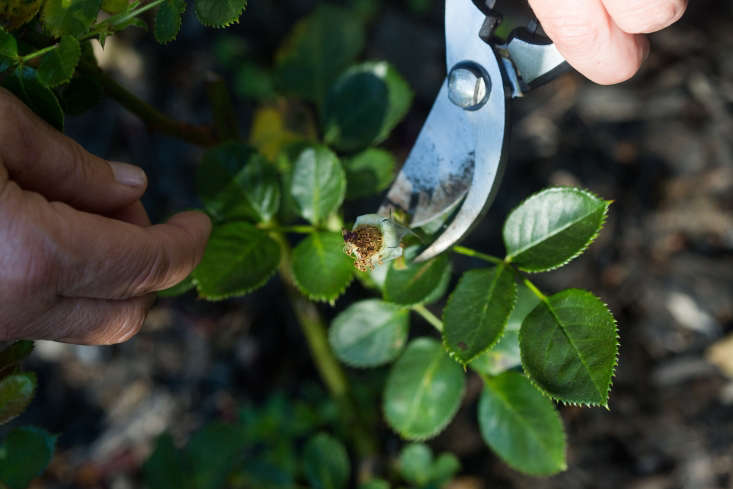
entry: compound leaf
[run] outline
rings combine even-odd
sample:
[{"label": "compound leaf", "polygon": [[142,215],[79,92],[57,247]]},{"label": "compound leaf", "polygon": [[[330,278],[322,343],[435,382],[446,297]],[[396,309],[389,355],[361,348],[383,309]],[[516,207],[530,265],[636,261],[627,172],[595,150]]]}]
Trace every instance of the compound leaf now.
[{"label": "compound leaf", "polygon": [[591,405],[606,405],[612,378],[617,361],[618,346],[615,320],[605,304],[589,292],[576,289],[570,289],[549,297],[547,302],[542,302],[525,318],[520,331],[519,339],[522,363],[526,372],[539,387],[552,397],[570,403],[579,403]]},{"label": "compound leaf", "polygon": [[384,141],[392,130],[402,119],[408,111],[412,101],[412,93],[408,85],[392,66],[385,62],[367,62],[354,67],[342,74],[329,91],[324,106],[324,136],[326,143],[344,151],[354,151]]},{"label": "compound leaf", "polygon": [[50,87],[54,87],[69,81],[74,73],[81,57],[81,48],[78,40],[72,36],[64,35],[61,39],[57,48],[49,52],[42,57],[38,70],[38,78],[40,82]]},{"label": "compound leaf", "polygon": [[481,434],[484,440],[499,457],[512,467],[527,474],[542,476],[550,475],[566,469],[565,452],[566,443],[561,419],[550,400],[542,395],[525,376],[516,372],[506,372],[498,376],[485,379],[485,386],[478,405],[478,420]]},{"label": "compound leaf", "polygon": [[443,313],[444,326],[443,337],[444,342],[455,358],[465,365],[478,355],[490,348],[499,340],[515,304],[517,294],[514,274],[510,268],[503,264],[491,269],[477,269],[466,272],[461,278],[455,290],[450,297]]},{"label": "compound leaf", "polygon": [[247,6],[247,0],[195,0],[195,8],[196,16],[203,25],[210,27],[220,28],[225,27],[237,22]]},{"label": "compound leaf", "polygon": [[294,249],[292,267],[296,284],[301,291],[311,299],[325,301],[332,301],[342,294],[353,278],[354,274],[354,268],[351,260],[343,251],[343,239],[339,233],[325,232],[316,232],[301,241]]},{"label": "compound leaf", "polygon": [[562,266],[581,254],[593,241],[602,227],[610,202],[602,200],[585,190],[574,188],[550,188],[533,195],[526,200],[509,215],[504,225],[503,236],[509,260],[523,270],[530,272],[541,272],[551,270]]},{"label": "compound leaf", "polygon": [[346,487],[350,473],[350,462],[345,448],[338,440],[324,433],[319,433],[310,439],[305,445],[303,455],[303,465],[305,476],[311,486],[315,489],[341,489]]},{"label": "compound leaf", "polygon": [[49,32],[55,37],[60,37],[67,35],[78,37],[87,33],[91,25],[96,19],[102,4],[102,0],[46,0],[42,13],[42,20]]},{"label": "compound leaf", "polygon": [[302,216],[313,223],[320,223],[339,207],[344,200],[346,188],[346,178],[345,173],[337,156],[327,148],[320,146],[310,146],[301,151],[294,164],[291,185],[291,193],[298,205]]},{"label": "compound leaf", "polygon": [[409,313],[405,308],[378,300],[373,299],[358,302],[350,306],[334,318],[329,333],[329,341],[334,352],[339,359],[349,365],[357,367],[375,367],[392,361],[402,350],[407,340],[409,320]]},{"label": "compound leaf", "polygon": [[438,300],[444,292],[450,279],[452,266],[447,256],[442,255],[428,261],[410,264],[406,269],[398,269],[393,266],[388,270],[384,285],[384,299],[390,302],[403,305],[410,305],[433,302]]},{"label": "compound leaf", "polygon": [[32,399],[35,392],[37,382],[35,374],[31,372],[23,372],[7,376],[0,381],[0,424],[6,423],[21,414],[25,409]]},{"label": "compound leaf", "polygon": [[347,179],[347,198],[351,199],[370,196],[378,193],[387,188],[393,179],[396,165],[395,158],[390,152],[376,148],[369,148],[364,151],[343,161]]},{"label": "compound leaf", "polygon": [[440,343],[432,339],[423,337],[415,340],[410,343],[403,354],[392,367],[386,383],[383,404],[383,408],[388,424],[404,438],[412,440],[423,440],[436,435],[448,424],[458,410],[465,387],[465,379],[463,369],[449,357]]},{"label": "compound leaf", "polygon": [[9,432],[0,446],[0,481],[9,489],[24,489],[28,487],[33,479],[42,473],[51,461],[55,448],[56,437],[41,429],[28,426],[16,428]]},{"label": "compound leaf", "polygon": [[265,284],[278,267],[280,260],[280,246],[263,231],[245,222],[232,222],[215,226],[213,230],[202,261],[193,273],[199,295],[210,300],[219,300],[234,296],[243,295]]},{"label": "compound leaf", "polygon": [[336,79],[354,60],[364,47],[365,37],[364,27],[360,20],[356,18],[350,10],[330,4],[320,4],[310,15],[296,23],[293,29],[276,54],[276,80],[281,90],[321,105],[325,98],[328,90]]},{"label": "compound leaf", "polygon": [[248,146],[242,143],[230,142],[209,150],[204,154],[202,163],[197,170],[198,193],[208,212],[220,220],[248,219],[269,222],[279,209],[281,195],[278,174],[274,167],[267,162],[264,157]]},{"label": "compound leaf", "polygon": [[182,17],[186,8],[186,4],[185,0],[166,0],[159,8],[156,14],[154,26],[154,36],[159,43],[164,44],[174,41],[180,30],[182,23]]}]

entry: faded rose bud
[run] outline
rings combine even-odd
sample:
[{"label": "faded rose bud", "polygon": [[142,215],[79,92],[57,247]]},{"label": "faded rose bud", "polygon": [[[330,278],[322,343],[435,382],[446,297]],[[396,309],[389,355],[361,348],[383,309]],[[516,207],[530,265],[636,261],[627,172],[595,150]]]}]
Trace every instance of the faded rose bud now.
[{"label": "faded rose bud", "polygon": [[355,267],[361,271],[373,270],[376,266],[395,259],[403,255],[401,241],[405,234],[410,233],[409,229],[397,223],[393,219],[384,217],[377,214],[369,214],[358,217],[351,231],[343,230],[342,234],[345,242],[344,252],[355,258]]}]

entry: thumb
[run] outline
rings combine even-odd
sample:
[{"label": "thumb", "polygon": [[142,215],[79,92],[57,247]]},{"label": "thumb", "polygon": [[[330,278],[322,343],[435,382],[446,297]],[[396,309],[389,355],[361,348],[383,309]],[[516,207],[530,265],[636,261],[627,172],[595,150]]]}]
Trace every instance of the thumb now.
[{"label": "thumb", "polygon": [[23,189],[40,193],[50,201],[64,202],[80,210],[98,213],[108,213],[127,206],[137,201],[144,192],[147,185],[146,175],[140,168],[122,163],[108,162],[87,152],[76,142],[60,133],[40,119],[21,102],[4,89],[0,88],[0,164],[4,164],[11,178]]}]

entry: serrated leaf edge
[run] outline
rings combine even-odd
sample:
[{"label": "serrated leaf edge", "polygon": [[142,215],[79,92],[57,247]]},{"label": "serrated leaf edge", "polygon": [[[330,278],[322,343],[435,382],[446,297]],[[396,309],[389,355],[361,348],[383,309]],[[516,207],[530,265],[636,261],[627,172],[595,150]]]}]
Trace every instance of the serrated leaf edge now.
[{"label": "serrated leaf edge", "polygon": [[[455,405],[449,412],[449,414],[444,422],[436,426],[432,432],[426,435],[412,435],[405,431],[401,430],[394,426],[392,424],[386,414],[386,398],[383,392],[381,407],[382,415],[386,423],[390,428],[404,439],[410,441],[419,442],[434,438],[444,431],[453,420],[461,406],[466,389],[465,375],[464,377],[464,381],[458,400]],[[440,343],[436,341],[439,345]],[[403,354],[405,353],[403,349]]]},{"label": "serrated leaf edge", "polygon": [[[389,303],[405,307],[409,307],[426,304],[431,297],[434,291],[444,286],[447,287],[449,281],[453,270],[452,262],[446,257],[446,266],[436,286],[424,297],[420,301],[407,303],[401,302],[396,302],[387,297],[387,288],[386,290],[387,277],[394,267],[390,267],[385,278],[384,286],[382,288],[382,300]],[[444,257],[442,254],[435,258]]]},{"label": "serrated leaf edge", "polygon": [[[582,247],[574,254],[565,260],[550,267],[536,268],[525,267],[517,265],[518,269],[528,273],[542,273],[555,270],[564,266],[584,253],[587,249],[595,240],[604,226],[607,218],[609,208],[613,201],[608,201],[603,199],[586,189],[575,187],[551,187],[531,195],[525,199],[511,211],[505,220],[504,227],[511,216],[511,215],[523,205],[532,199],[537,198],[547,193],[551,193],[570,190],[596,199],[605,204],[599,224],[596,230]],[[508,254],[505,259],[508,263],[512,263],[513,256]]]},{"label": "serrated leaf edge", "polygon": [[159,7],[154,20],[154,24],[153,33],[155,38],[158,43],[162,45],[166,45],[174,41],[178,36],[180,32],[182,24],[183,19],[183,15],[186,11],[187,5],[186,1],[181,2],[183,6],[180,10],[178,18],[176,33],[172,38],[168,39],[162,39],[158,36],[158,32],[157,27],[158,27],[160,10],[163,5]]},{"label": "serrated leaf edge", "polygon": [[239,23],[239,20],[248,6],[248,1],[246,0],[243,3],[241,10],[233,17],[227,20],[220,24],[210,24],[203,20],[200,15],[198,6],[199,4],[199,0],[194,0],[194,10],[197,20],[203,25],[207,27],[214,28],[225,28],[235,24]]},{"label": "serrated leaf edge", "polygon": [[[584,289],[570,288],[560,292],[573,291],[579,291],[589,294],[599,301],[607,310],[613,321],[616,339],[614,361],[611,367],[611,373],[605,394],[606,401],[605,404],[598,402],[573,400],[554,395],[539,385],[524,366],[524,355],[520,346],[520,357],[522,365],[522,370],[531,383],[545,396],[554,401],[557,401],[567,406],[582,407],[603,407],[609,410],[608,402],[619,359],[620,339],[618,328],[618,323],[609,306],[593,293]],[[521,346],[522,331],[523,330],[520,326],[518,340]],[[541,305],[546,303],[541,302],[536,307]]]},{"label": "serrated leaf edge", "polygon": [[347,283],[336,293],[332,295],[326,295],[312,294],[301,285],[296,276],[293,272],[293,280],[296,286],[301,293],[309,299],[314,301],[323,302],[332,302],[345,293],[346,289],[350,286],[354,279],[354,273],[351,274],[349,279]]},{"label": "serrated leaf edge", "polygon": [[[69,82],[73,77],[76,71],[76,69],[81,59],[81,46],[78,39],[70,35],[63,35],[59,41],[59,45],[66,38],[70,38],[75,41],[74,48],[74,55],[76,59],[74,63],[74,66],[69,75],[56,83],[50,84],[42,79],[40,68],[36,70],[36,76],[39,82],[48,87],[53,88]],[[45,56],[49,56],[57,53],[51,52],[46,54],[41,60],[41,64]],[[60,49],[60,45],[57,49]]]},{"label": "serrated leaf edge", "polygon": [[[404,351],[409,339],[409,334],[410,320],[409,307],[402,306],[384,301],[380,299],[373,299],[383,302],[388,305],[397,307],[398,311],[396,312],[404,312],[406,316],[407,328],[407,334],[405,338],[405,344],[390,358],[379,363],[369,364],[360,364],[341,357],[338,354],[333,346],[332,337],[334,329],[332,321],[328,331],[328,341],[332,351],[338,360],[345,365],[354,368],[362,370],[384,366],[393,363]],[[353,305],[365,301],[358,301],[351,305]]]},{"label": "serrated leaf edge", "polygon": [[[513,300],[509,312],[503,322],[499,333],[491,344],[474,355],[469,359],[465,361],[458,357],[458,354],[447,344],[445,336],[445,313],[447,306],[451,301],[461,282],[463,275],[450,295],[443,310],[441,317],[444,325],[444,330],[441,335],[443,345],[451,359],[462,365],[466,369],[473,360],[495,347],[504,336],[506,332],[506,328],[508,320],[515,308],[518,300],[518,288],[516,280],[512,280],[513,294]],[[517,274],[512,267],[505,264],[495,266],[494,268],[501,266],[506,267],[515,279]],[[491,268],[485,268],[485,270],[491,270]],[[472,269],[471,271],[480,269]]]}]

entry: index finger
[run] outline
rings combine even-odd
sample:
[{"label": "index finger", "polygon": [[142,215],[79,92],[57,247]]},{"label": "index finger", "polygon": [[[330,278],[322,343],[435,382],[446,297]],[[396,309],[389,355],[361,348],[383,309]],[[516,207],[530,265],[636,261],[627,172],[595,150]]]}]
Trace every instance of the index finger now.
[{"label": "index finger", "polygon": [[619,28],[609,15],[601,0],[530,0],[530,4],[545,31],[554,42],[560,52],[575,69],[594,82],[601,84],[610,84],[619,83],[632,77],[636,73],[647,54],[649,48],[647,39],[642,35],[628,33]]},{"label": "index finger", "polygon": [[55,221],[51,234],[53,240],[58,294],[65,297],[76,297],[106,299],[126,299],[169,288],[186,278],[201,261],[211,229],[211,222],[205,214],[194,211],[177,214],[163,224],[145,227],[93,214],[77,211],[65,204],[53,203],[47,215]]}]

